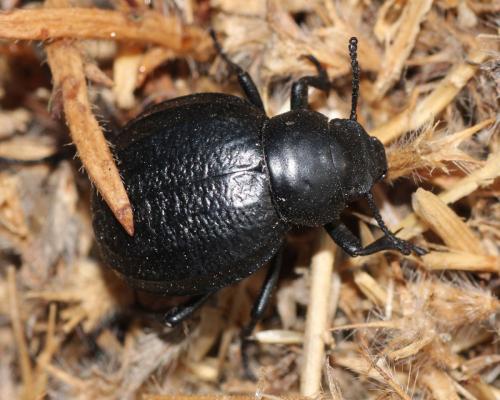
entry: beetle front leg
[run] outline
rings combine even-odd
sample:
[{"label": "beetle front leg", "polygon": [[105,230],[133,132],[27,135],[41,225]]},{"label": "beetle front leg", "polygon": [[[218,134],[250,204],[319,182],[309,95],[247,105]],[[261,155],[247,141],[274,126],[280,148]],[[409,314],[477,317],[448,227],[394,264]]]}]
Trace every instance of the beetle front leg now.
[{"label": "beetle front leg", "polygon": [[237,64],[230,60],[229,58],[223,50],[221,45],[218,40],[214,30],[210,28],[210,35],[214,43],[215,48],[220,56],[229,66],[232,70],[236,72],[240,86],[244,92],[249,101],[254,105],[263,111],[265,111],[264,108],[263,103],[257,88],[250,75]]},{"label": "beetle front leg", "polygon": [[278,279],[282,263],[283,248],[281,248],[272,260],[259,295],[253,306],[250,316],[251,316],[250,322],[245,326],[241,333],[241,352],[245,378],[246,377],[251,380],[255,380],[255,376],[251,370],[249,365],[249,361],[247,352],[250,341],[249,337],[252,333],[256,325],[261,319],[269,301]]},{"label": "beetle front leg", "polygon": [[300,109],[304,109],[308,108],[308,87],[311,86],[324,91],[328,94],[331,87],[331,85],[326,71],[315,57],[311,55],[303,56],[314,64],[319,74],[315,76],[306,76],[293,83],[291,93],[291,110]]},{"label": "beetle front leg", "polygon": [[348,254],[353,257],[358,256],[363,256],[387,250],[393,250],[401,252],[402,254],[409,255],[413,250],[417,255],[422,255],[426,253],[426,251],[403,240],[385,234],[374,242],[364,247],[362,245],[359,239],[342,223],[338,223],[336,224],[329,224],[325,225],[325,229],[334,241],[337,244]]}]

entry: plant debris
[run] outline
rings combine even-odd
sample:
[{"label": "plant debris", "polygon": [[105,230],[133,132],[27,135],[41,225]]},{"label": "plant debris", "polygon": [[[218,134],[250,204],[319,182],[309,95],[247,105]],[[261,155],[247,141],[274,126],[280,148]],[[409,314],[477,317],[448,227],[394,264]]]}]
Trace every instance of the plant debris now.
[{"label": "plant debris", "polygon": [[[34,160],[61,154],[57,161],[25,164],[0,162],[0,398],[198,399],[231,396],[235,398],[430,399],[500,399],[499,312],[500,274],[500,153],[498,109],[500,70],[498,26],[499,2],[491,0],[341,0],[337,1],[257,0],[245,4],[232,0],[113,2],[50,0],[44,2],[0,1],[0,160]],[[101,262],[95,248],[90,218],[89,201],[93,183],[129,233],[134,232],[132,211],[107,140],[150,104],[192,93],[214,91],[242,95],[234,76],[215,54],[207,28],[214,27],[229,57],[251,73],[261,93],[269,116],[289,110],[291,82],[315,70],[301,55],[313,54],[327,70],[334,86],[328,97],[312,89],[311,107],[331,118],[349,118],[351,69],[347,47],[350,36],[358,37],[361,74],[358,120],[386,145],[389,167],[388,179],[373,191],[385,222],[398,236],[430,251],[422,257],[391,252],[349,259],[320,229],[300,229],[288,235],[282,276],[271,306],[255,331],[248,357],[259,381],[244,380],[240,351],[240,329],[246,323],[265,274],[265,267],[248,279],[220,291],[193,318],[174,330],[162,326],[150,314],[173,307],[182,300],[133,291]],[[381,235],[366,206],[362,202],[346,210],[345,215],[366,245]]]}]

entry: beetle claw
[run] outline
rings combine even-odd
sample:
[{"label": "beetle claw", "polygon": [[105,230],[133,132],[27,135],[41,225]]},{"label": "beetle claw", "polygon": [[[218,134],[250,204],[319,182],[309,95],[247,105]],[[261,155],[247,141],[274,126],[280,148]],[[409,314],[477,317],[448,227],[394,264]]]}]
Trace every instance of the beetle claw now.
[{"label": "beetle claw", "polygon": [[396,248],[404,255],[409,255],[413,253],[418,256],[422,256],[428,253],[428,251],[407,241],[394,237],[394,242],[395,248]]}]

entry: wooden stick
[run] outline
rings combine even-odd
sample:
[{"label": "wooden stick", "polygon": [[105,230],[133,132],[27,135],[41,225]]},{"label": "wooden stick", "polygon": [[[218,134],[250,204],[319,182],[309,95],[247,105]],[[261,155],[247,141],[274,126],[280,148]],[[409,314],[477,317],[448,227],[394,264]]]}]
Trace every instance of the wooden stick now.
[{"label": "wooden stick", "polygon": [[321,380],[322,368],[324,364],[324,336],[328,328],[330,305],[330,295],[334,260],[336,246],[327,234],[323,233],[320,240],[320,248],[313,258],[311,264],[311,280],[310,297],[307,311],[305,332],[304,336],[303,359],[303,365],[301,373],[301,380],[300,391],[303,396],[314,396],[318,395],[321,384]]}]

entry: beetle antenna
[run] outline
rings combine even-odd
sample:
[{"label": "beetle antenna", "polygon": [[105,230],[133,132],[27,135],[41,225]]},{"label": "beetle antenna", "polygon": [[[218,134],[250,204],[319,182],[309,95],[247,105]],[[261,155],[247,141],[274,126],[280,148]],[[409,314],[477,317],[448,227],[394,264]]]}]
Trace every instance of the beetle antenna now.
[{"label": "beetle antenna", "polygon": [[376,204],[372,193],[368,192],[366,195],[369,207],[377,223],[384,234],[393,241],[396,248],[404,253],[406,243],[395,236],[387,227],[383,220],[379,210]]},{"label": "beetle antenna", "polygon": [[376,204],[372,193],[370,192],[365,194],[368,204],[377,223],[384,234],[387,237],[393,242],[394,248],[401,252],[403,254],[407,255],[413,252],[418,255],[423,256],[429,252],[425,249],[421,248],[410,243],[395,236],[395,234],[390,231],[385,224],[382,218],[379,210]]},{"label": "beetle antenna", "polygon": [[391,237],[393,235],[387,227],[381,216],[380,212],[376,204],[372,192],[367,192],[366,195],[369,207],[377,223],[384,234]]},{"label": "beetle antenna", "polygon": [[241,67],[232,61],[230,59],[225,52],[222,47],[217,37],[215,30],[213,28],[209,28],[209,33],[211,37],[218,55],[229,65],[231,69],[237,73],[244,73],[244,72]]},{"label": "beetle antenna", "polygon": [[358,39],[355,37],[351,37],[348,48],[351,61],[352,73],[352,92],[350,120],[356,120],[357,116],[356,111],[359,92],[359,76],[360,72],[359,65],[357,59],[357,51]]}]

